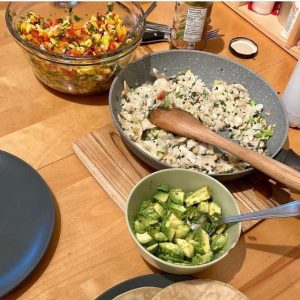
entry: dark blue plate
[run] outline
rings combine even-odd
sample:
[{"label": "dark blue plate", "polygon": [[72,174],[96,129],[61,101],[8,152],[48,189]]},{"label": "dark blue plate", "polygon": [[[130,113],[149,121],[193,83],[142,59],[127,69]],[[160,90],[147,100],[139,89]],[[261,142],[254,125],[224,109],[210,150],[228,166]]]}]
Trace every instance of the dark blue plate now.
[{"label": "dark blue plate", "polygon": [[170,285],[170,284],[182,281],[196,279],[190,276],[184,275],[162,274],[148,274],[150,275],[145,275],[134,278],[128,280],[118,284],[105,292],[95,300],[110,300],[117,296],[130,290],[142,287],[157,287],[164,288]]},{"label": "dark blue plate", "polygon": [[48,246],[52,235],[55,219],[55,209],[52,195],[47,185],[38,173],[32,167],[22,160],[4,151],[0,151],[0,298],[10,291],[26,278],[36,266],[43,256]]}]

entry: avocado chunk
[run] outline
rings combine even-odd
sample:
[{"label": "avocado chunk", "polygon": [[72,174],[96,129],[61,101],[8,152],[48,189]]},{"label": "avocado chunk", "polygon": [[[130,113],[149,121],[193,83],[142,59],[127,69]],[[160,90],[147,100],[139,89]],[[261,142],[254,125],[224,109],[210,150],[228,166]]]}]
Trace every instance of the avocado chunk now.
[{"label": "avocado chunk", "polygon": [[171,210],[172,210],[173,213],[180,217],[186,210],[186,209],[183,205],[175,204],[174,202],[170,201],[167,202],[167,207]]},{"label": "avocado chunk", "polygon": [[134,228],[137,233],[144,233],[145,231],[145,227],[146,227],[140,220],[136,220],[134,223]]},{"label": "avocado chunk", "polygon": [[157,189],[160,191],[167,193],[169,192],[169,186],[166,184],[160,184]]},{"label": "avocado chunk", "polygon": [[226,224],[222,224],[218,226],[215,233],[218,235],[222,233],[226,230],[227,226]]},{"label": "avocado chunk", "polygon": [[217,216],[221,215],[222,211],[221,212],[221,207],[216,203],[215,202],[211,202],[210,204],[209,202],[209,215],[213,216],[214,215],[219,215]]},{"label": "avocado chunk", "polygon": [[218,235],[212,240],[211,245],[211,250],[215,253],[219,251],[226,245],[227,241],[228,240],[227,235],[219,234],[221,235]]},{"label": "avocado chunk", "polygon": [[164,217],[165,213],[165,210],[163,206],[158,203],[155,203],[154,205],[154,209],[155,211],[161,218]]},{"label": "avocado chunk", "polygon": [[186,240],[177,238],[176,240],[176,244],[178,244],[182,250],[185,256],[189,258],[191,258],[195,255],[194,250],[194,249],[193,245],[187,242]]},{"label": "avocado chunk", "polygon": [[159,248],[161,252],[161,253],[170,255],[170,256],[174,258],[178,258],[182,259],[184,256],[184,254],[182,250],[179,245],[173,243],[167,242],[163,242],[165,243],[159,243]]},{"label": "avocado chunk", "polygon": [[177,231],[173,228],[171,228],[169,227],[163,226],[162,228],[162,232],[167,238],[169,242],[173,242],[172,241],[175,235],[175,231]]},{"label": "avocado chunk", "polygon": [[203,255],[197,254],[192,258],[192,264],[197,265],[204,264],[209,262],[213,260],[214,257],[213,252],[210,251],[208,252],[207,253]]},{"label": "avocado chunk", "polygon": [[185,223],[180,219],[173,213],[171,213],[168,219],[165,224],[165,226],[170,227],[176,229],[177,229],[179,225],[183,225]]},{"label": "avocado chunk", "polygon": [[162,253],[158,255],[158,259],[159,258],[165,261],[179,264],[184,264],[185,266],[186,262],[183,258],[175,258],[171,256],[170,255],[165,253]]},{"label": "avocado chunk", "polygon": [[146,227],[154,225],[158,223],[158,219],[153,219],[146,217],[144,217],[141,213],[140,216],[138,218],[139,221]]},{"label": "avocado chunk", "polygon": [[207,201],[203,201],[199,203],[198,206],[198,210],[200,210],[200,211],[205,213],[209,213],[209,208],[210,210],[209,206],[209,202]]},{"label": "avocado chunk", "polygon": [[162,232],[158,232],[154,234],[154,239],[158,242],[166,242],[168,240],[167,236],[163,233]]},{"label": "avocado chunk", "polygon": [[144,233],[136,233],[136,237],[137,239],[140,244],[144,245],[150,242],[151,240],[152,242],[152,237],[146,232]]},{"label": "avocado chunk", "polygon": [[170,190],[169,194],[170,200],[176,204],[183,205],[184,201],[185,195],[183,191],[179,189],[174,189]]},{"label": "avocado chunk", "polygon": [[175,231],[175,236],[173,237],[178,238],[185,238],[189,232],[190,230],[190,226],[186,225],[179,225]]},{"label": "avocado chunk", "polygon": [[196,252],[201,253],[199,254],[204,254],[208,253],[211,249],[210,248],[210,244],[209,237],[207,233],[208,232],[206,232],[200,228],[196,230],[193,233],[194,240],[200,244],[198,248],[197,246]]},{"label": "avocado chunk", "polygon": [[185,202],[187,206],[190,206],[202,202],[200,201],[205,201],[209,199],[210,199],[211,195],[210,191],[208,186],[205,186],[201,188],[194,192],[190,195],[186,197]]},{"label": "avocado chunk", "polygon": [[153,199],[154,199],[160,203],[166,203],[169,197],[169,194],[161,191],[157,192],[153,197]]},{"label": "avocado chunk", "polygon": [[158,243],[156,243],[146,248],[146,250],[153,254],[154,253],[155,253],[158,248]]},{"label": "avocado chunk", "polygon": [[148,200],[144,200],[146,201],[143,201],[140,209],[139,214],[149,219],[153,220],[157,220],[159,219],[159,215],[155,212],[154,207],[154,203]]},{"label": "avocado chunk", "polygon": [[193,221],[197,221],[201,214],[201,211],[198,210],[197,207],[193,206],[189,206],[191,207],[188,207],[184,214],[188,219]]}]

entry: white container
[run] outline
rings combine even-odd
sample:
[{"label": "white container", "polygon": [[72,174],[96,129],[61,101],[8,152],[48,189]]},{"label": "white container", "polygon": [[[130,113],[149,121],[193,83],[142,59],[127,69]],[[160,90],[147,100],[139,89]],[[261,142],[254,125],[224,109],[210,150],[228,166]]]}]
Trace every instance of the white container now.
[{"label": "white container", "polygon": [[291,8],[286,21],[284,25],[284,27],[280,34],[284,39],[288,39],[290,33],[297,18],[300,12],[300,2],[294,2]]},{"label": "white container", "polygon": [[281,25],[284,26],[288,17],[290,11],[293,4],[292,2],[282,2],[281,4],[279,13],[277,17],[278,20]]},{"label": "white container", "polygon": [[300,62],[299,60],[291,76],[284,92],[282,96],[283,103],[285,106],[288,114],[289,124],[292,127],[296,127],[300,128]]},{"label": "white container", "polygon": [[275,2],[269,1],[254,1],[252,4],[252,10],[259,14],[266,15],[267,15],[271,13],[274,6]]}]

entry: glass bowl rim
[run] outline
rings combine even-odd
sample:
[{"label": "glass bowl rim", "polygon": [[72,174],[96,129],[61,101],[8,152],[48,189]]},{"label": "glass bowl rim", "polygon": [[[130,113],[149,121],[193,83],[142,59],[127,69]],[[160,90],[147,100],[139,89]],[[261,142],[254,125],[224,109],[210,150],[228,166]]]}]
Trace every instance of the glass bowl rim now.
[{"label": "glass bowl rim", "polygon": [[144,11],[142,7],[139,3],[135,1],[131,1],[137,8],[141,14],[138,18],[137,22],[142,21],[141,23],[142,29],[139,34],[134,40],[133,42],[126,46],[120,48],[114,51],[106,53],[99,55],[87,55],[78,57],[60,54],[52,53],[46,50],[41,49],[35,46],[23,39],[17,34],[15,29],[12,23],[12,18],[10,14],[11,10],[11,6],[16,2],[12,1],[8,3],[6,10],[5,15],[6,26],[16,41],[26,48],[37,52],[42,55],[44,59],[51,60],[51,58],[55,60],[60,60],[62,59],[66,61],[73,62],[78,62],[87,61],[85,62],[102,59],[111,58],[120,54],[129,52],[132,48],[136,48],[136,44],[141,40],[145,30],[146,19],[142,20],[143,14],[144,16]]}]

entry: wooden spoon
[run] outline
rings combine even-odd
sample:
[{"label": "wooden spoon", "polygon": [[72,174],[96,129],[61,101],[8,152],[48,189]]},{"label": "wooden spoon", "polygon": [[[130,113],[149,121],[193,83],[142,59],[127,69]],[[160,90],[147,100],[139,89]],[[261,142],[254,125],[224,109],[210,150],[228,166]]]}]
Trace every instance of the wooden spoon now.
[{"label": "wooden spoon", "polygon": [[165,109],[157,108],[150,113],[150,121],[160,128],[178,135],[186,137],[213,145],[223,149],[228,152],[238,157],[242,160],[247,162],[254,167],[264,173],[289,187],[293,188],[300,191],[300,172],[297,171],[265,155],[259,154],[259,153],[248,149],[228,139],[222,137],[205,126],[201,124],[198,120],[188,113],[183,110],[176,108]]}]

